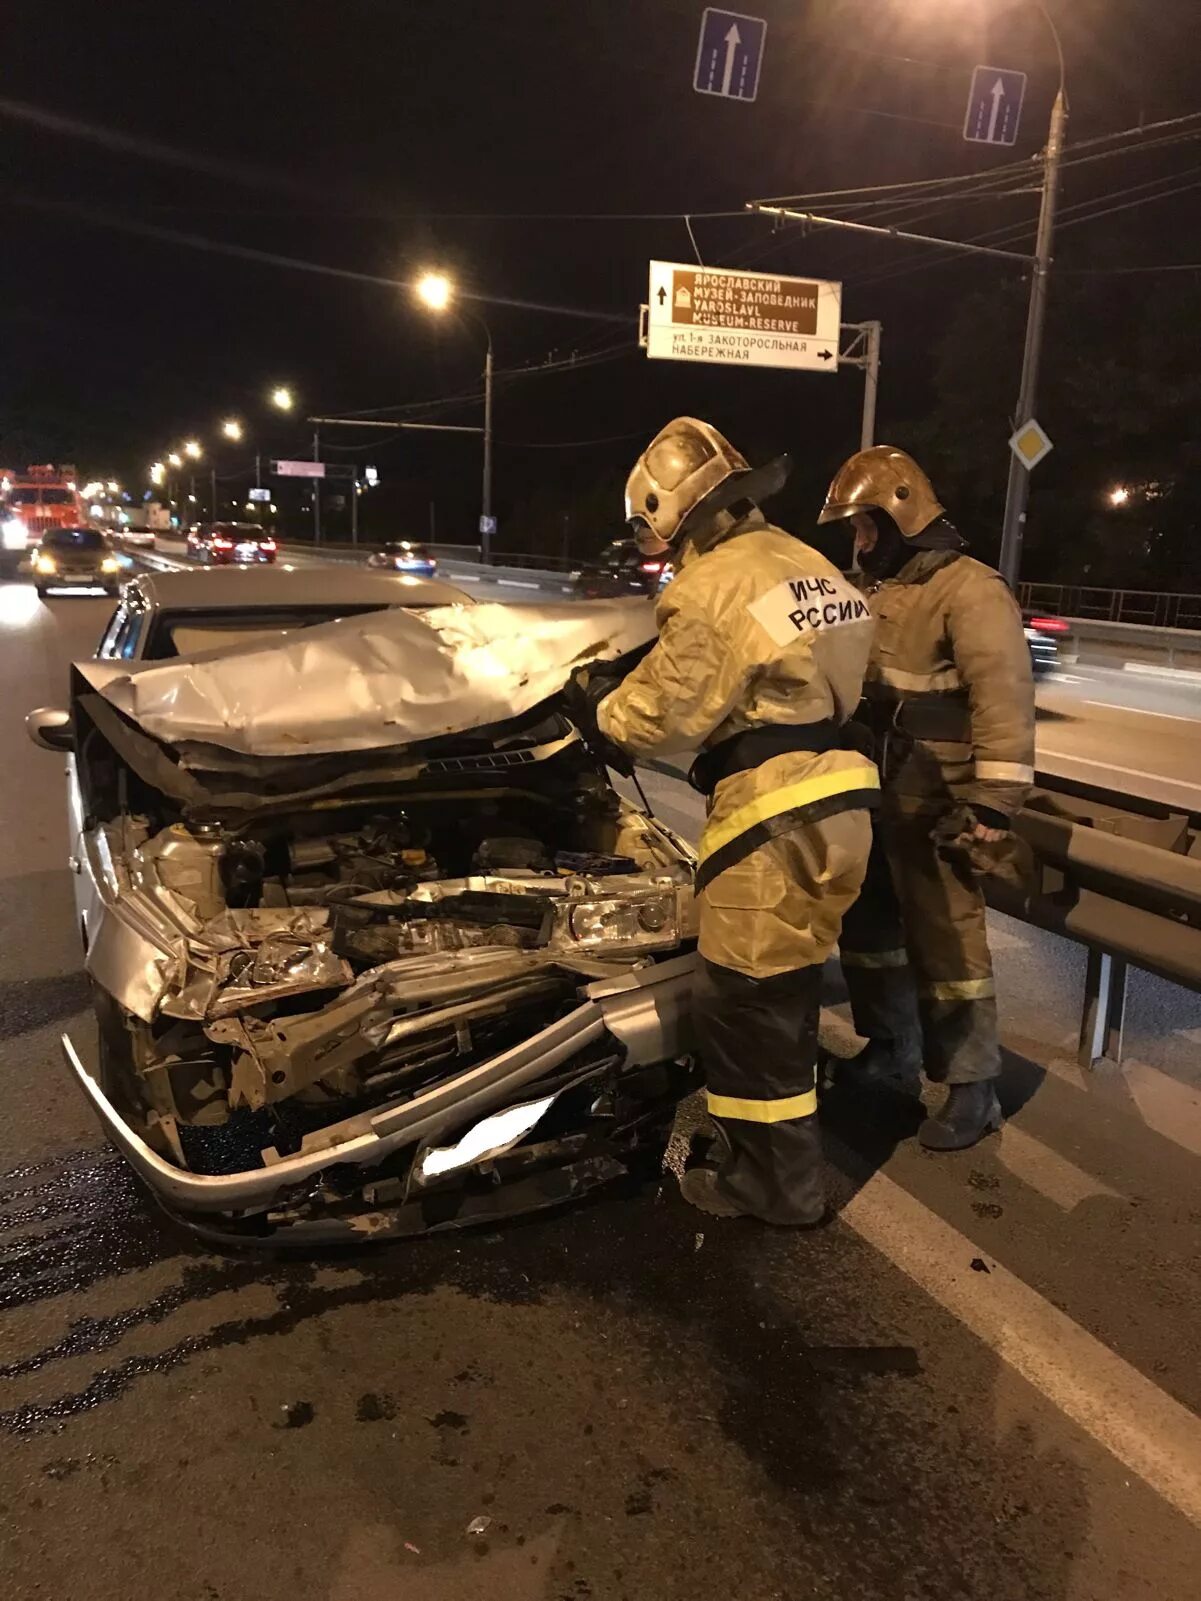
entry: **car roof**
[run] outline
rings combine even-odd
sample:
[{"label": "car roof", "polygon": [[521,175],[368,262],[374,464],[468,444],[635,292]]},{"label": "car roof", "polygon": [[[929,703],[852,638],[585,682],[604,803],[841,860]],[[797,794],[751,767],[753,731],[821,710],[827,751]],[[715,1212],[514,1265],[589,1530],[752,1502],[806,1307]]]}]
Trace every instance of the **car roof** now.
[{"label": "car roof", "polygon": [[307,567],[279,564],[250,567],[213,567],[139,573],[124,588],[138,591],[154,610],[204,610],[336,605],[427,606],[472,602],[474,598],[452,584],[430,579],[416,579],[397,573],[349,564]]}]

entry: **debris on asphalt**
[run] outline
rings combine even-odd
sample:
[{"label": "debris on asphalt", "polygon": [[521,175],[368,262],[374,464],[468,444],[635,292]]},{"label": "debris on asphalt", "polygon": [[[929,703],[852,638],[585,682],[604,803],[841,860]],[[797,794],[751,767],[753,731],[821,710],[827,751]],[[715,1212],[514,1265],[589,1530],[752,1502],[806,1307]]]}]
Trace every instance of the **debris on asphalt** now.
[{"label": "debris on asphalt", "polygon": [[978,1257],[971,1260],[970,1266],[973,1271],[985,1273],[990,1273],[990,1269],[985,1261],[982,1258]]},{"label": "debris on asphalt", "polygon": [[312,1404],[306,1401],[281,1404],[280,1411],[283,1416],[281,1421],[272,1426],[281,1429],[292,1429],[304,1427],[313,1422],[315,1414]]},{"label": "debris on asphalt", "polygon": [[404,1541],[404,1549],[413,1554],[421,1554],[419,1547],[410,1541]]},{"label": "debris on asphalt", "polygon": [[482,1515],[472,1520],[468,1526],[466,1532],[468,1536],[481,1537],[486,1534],[493,1520],[490,1516]]}]

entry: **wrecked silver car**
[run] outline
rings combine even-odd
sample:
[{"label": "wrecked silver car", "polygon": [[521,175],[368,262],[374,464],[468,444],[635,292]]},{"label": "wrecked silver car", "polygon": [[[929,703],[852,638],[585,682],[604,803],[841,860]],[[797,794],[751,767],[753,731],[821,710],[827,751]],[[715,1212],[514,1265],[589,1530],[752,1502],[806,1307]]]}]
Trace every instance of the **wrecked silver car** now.
[{"label": "wrecked silver car", "polygon": [[660,1149],[678,1099],[693,1083],[686,1026],[695,937],[692,853],[683,841],[616,791],[555,698],[578,663],[628,653],[654,633],[645,601],[542,606],[479,605],[379,612],[161,663],[89,662],[74,667],[70,713],[31,713],[32,738],[69,754],[72,868],[99,1028],[96,1050],[65,1038],[66,1057],[112,1138],[159,1200],[203,1232],[238,1239],[404,1234],[495,1218],[558,1203],[625,1174]]}]

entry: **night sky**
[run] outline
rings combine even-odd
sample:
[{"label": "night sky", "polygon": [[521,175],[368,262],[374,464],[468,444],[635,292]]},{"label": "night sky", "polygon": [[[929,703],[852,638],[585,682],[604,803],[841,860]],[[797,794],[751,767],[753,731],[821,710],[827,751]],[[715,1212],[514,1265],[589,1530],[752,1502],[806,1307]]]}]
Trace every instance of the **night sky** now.
[{"label": "night sky", "polygon": [[[305,427],[270,420],[261,399],[274,382],[294,385],[304,413],[410,406],[409,416],[475,423],[479,402],[423,409],[418,403],[478,392],[483,338],[469,321],[436,323],[399,288],[423,264],[447,266],[473,293],[494,334],[497,364],[497,495],[506,544],[522,548],[521,527],[562,514],[567,545],[596,544],[620,509],[609,497],[642,438],[679,410],[710,416],[749,453],[794,452],[799,506],[857,442],[860,376],[849,368],[835,378],[651,364],[633,345],[648,258],[695,259],[683,220],[564,220],[562,214],[739,212],[746,199],[986,172],[1040,149],[1057,77],[1049,35],[1029,0],[762,0],[745,7],[770,23],[760,98],[753,107],[695,95],[690,85],[701,6],[696,0],[536,0],[410,3],[406,0],[178,0],[173,4],[43,4],[5,6],[0,111],[6,215],[0,264],[0,453],[6,464],[57,457],[143,486],[146,465],[188,434],[211,440],[221,416],[241,415],[266,454],[307,453]],[[743,216],[693,220],[704,261],[843,278],[845,318],[885,322],[881,425],[901,442],[931,402],[932,350],[964,294],[1020,287],[1021,268],[825,231],[808,235]],[[1198,110],[1196,0],[1049,0],[1065,35],[1075,142]],[[329,455],[376,461],[389,489],[370,514],[421,534],[432,498],[441,537],[469,537],[478,502],[478,440],[341,434]],[[1057,265],[1073,268],[1201,260],[1201,189],[1063,231]],[[968,79],[976,62],[1027,69],[1032,81],[1016,151],[983,151],[960,138]],[[1083,166],[1065,180],[1067,206],[1170,174],[1201,183],[1201,140]],[[1036,195],[957,204],[914,225],[962,237],[1035,217]],[[981,375],[979,402],[1003,451],[1021,351]],[[382,279],[383,284],[290,269],[155,236],[163,230]],[[576,354],[591,364],[516,378],[504,370]],[[563,316],[505,307],[505,299],[560,306],[591,315]],[[248,454],[226,446],[222,472],[245,468]],[[1129,278],[1132,294],[1154,293],[1155,279]]]}]

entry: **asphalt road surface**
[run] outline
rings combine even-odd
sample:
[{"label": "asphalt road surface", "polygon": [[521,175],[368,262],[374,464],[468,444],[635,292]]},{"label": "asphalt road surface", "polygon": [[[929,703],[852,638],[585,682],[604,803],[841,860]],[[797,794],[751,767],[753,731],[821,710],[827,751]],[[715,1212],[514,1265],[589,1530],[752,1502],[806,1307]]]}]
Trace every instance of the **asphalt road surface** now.
[{"label": "asphalt road surface", "polygon": [[[806,1236],[705,1219],[683,1206],[672,1182],[501,1232],[468,1234],[313,1262],[210,1255],[156,1216],[102,1138],[57,1057],[57,1034],[85,1024],[87,1000],[70,906],[60,760],[25,742],[24,710],[62,699],[66,660],[91,649],[107,611],[103,600],[38,601],[26,584],[0,586],[0,1583],[5,1601],[244,1601],[476,1601],[649,1601],[653,1598],[1059,1601],[1195,1601],[1201,1558],[1201,1379],[1197,1246],[1201,1212],[1201,1000],[1147,979],[1133,985],[1127,1070],[1082,1075],[1071,1062],[1082,960],[1072,948],[998,919],[1010,1120],[1002,1135],[959,1157],[927,1157],[913,1144],[914,1112],[891,1101],[826,1109],[828,1152],[840,1212],[830,1227]],[[1151,763],[1168,740],[1151,726],[1136,761],[1094,707],[1072,709],[1092,756]],[[696,809],[684,787],[659,776],[653,797],[685,827]],[[834,987],[828,1039],[843,1051],[853,1043]]]}]

